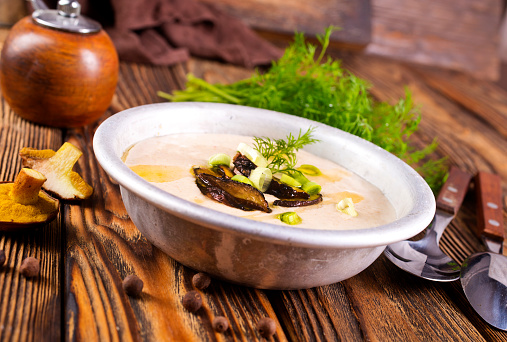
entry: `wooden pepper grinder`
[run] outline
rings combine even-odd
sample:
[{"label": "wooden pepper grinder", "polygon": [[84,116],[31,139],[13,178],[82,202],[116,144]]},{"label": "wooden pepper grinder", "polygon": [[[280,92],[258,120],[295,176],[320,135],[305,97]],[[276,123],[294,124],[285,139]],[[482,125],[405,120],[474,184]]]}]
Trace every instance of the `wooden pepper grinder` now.
[{"label": "wooden pepper grinder", "polygon": [[32,15],[22,19],[12,27],[2,49],[0,64],[0,85],[4,98],[15,113],[28,120],[45,125],[61,127],[79,127],[93,122],[105,113],[110,104],[116,88],[119,66],[118,55],[110,38],[102,29],[99,23],[80,15],[80,3],[72,0],[59,0],[57,10],[49,10],[41,0],[30,0],[35,10]]}]

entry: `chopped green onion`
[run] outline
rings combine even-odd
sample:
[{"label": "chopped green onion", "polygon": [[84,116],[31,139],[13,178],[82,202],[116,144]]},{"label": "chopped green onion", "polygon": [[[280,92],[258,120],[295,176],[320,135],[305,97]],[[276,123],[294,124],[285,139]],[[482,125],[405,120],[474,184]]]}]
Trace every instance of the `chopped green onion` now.
[{"label": "chopped green onion", "polygon": [[309,181],[302,185],[302,189],[310,195],[317,194],[321,191],[321,186],[318,184],[312,181]]},{"label": "chopped green onion", "polygon": [[231,161],[231,157],[226,154],[222,153],[219,153],[214,155],[209,158],[208,162],[210,166],[214,166],[223,165],[230,166]]},{"label": "chopped green onion", "polygon": [[303,164],[298,168],[296,169],[304,174],[312,176],[318,176],[322,174],[320,170],[315,166],[307,164]]},{"label": "chopped green onion", "polygon": [[237,148],[237,149],[241,154],[245,156],[256,165],[256,166],[265,168],[268,164],[268,162],[264,156],[258,151],[248,145],[244,143],[240,143]]},{"label": "chopped green onion", "polygon": [[231,180],[243,183],[248,184],[252,186],[254,186],[254,185],[251,180],[247,177],[242,175],[234,175],[231,179]]},{"label": "chopped green onion", "polygon": [[359,214],[357,212],[355,209],[354,204],[351,198],[348,197],[343,199],[336,205],[337,210],[345,214],[355,217]]},{"label": "chopped green onion", "polygon": [[287,212],[277,215],[277,219],[278,218],[283,222],[290,225],[294,225],[298,224],[302,222],[302,220],[299,215],[295,212]]},{"label": "chopped green onion", "polygon": [[301,187],[302,184],[292,177],[286,174],[282,174],[280,181],[281,182],[288,185],[292,187]]},{"label": "chopped green onion", "polygon": [[267,190],[272,179],[272,174],[270,170],[270,169],[263,167],[258,167],[251,171],[249,178],[255,187],[262,192],[264,192]]},{"label": "chopped green onion", "polygon": [[303,185],[308,182],[309,182],[308,178],[307,178],[302,174],[304,173],[298,172],[292,172],[291,174],[292,178],[293,178],[298,182]]}]

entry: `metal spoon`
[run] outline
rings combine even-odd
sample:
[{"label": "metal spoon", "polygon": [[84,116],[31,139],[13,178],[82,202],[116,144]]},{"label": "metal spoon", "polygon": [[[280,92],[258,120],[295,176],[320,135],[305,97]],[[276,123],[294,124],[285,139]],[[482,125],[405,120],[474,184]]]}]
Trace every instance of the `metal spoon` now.
[{"label": "metal spoon", "polygon": [[417,241],[402,241],[387,246],[384,252],[385,256],[400,268],[408,272],[425,279],[444,282],[452,281],[459,279],[460,271],[460,266],[453,260],[441,251],[438,244],[443,233],[458,211],[462,203],[468,188],[472,176],[456,167],[452,167],[447,180],[439,194],[436,202],[437,206],[435,217],[431,224],[427,228],[425,237]]},{"label": "metal spoon", "polygon": [[507,330],[507,257],[501,255],[503,247],[504,234],[503,215],[501,202],[502,198],[501,181],[499,176],[481,171],[475,178],[475,183],[477,194],[477,201],[478,223],[475,232],[484,242],[490,252],[477,253],[467,258],[462,265],[461,276],[461,283],[466,296],[475,311],[488,323],[501,330]]}]

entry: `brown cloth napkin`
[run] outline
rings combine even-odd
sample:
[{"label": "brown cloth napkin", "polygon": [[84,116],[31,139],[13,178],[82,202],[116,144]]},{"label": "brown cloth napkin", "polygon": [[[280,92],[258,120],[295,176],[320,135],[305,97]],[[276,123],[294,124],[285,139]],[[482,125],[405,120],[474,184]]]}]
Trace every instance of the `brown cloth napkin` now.
[{"label": "brown cloth napkin", "polygon": [[[282,50],[264,40],[239,20],[220,11],[211,5],[193,0],[78,0],[82,7],[81,13],[100,22],[109,34],[117,49],[120,59],[133,62],[148,63],[159,65],[169,65],[187,60],[190,54],[198,57],[221,60],[230,63],[247,67],[266,65],[282,56]],[[56,0],[48,0],[48,6],[56,7]]]}]

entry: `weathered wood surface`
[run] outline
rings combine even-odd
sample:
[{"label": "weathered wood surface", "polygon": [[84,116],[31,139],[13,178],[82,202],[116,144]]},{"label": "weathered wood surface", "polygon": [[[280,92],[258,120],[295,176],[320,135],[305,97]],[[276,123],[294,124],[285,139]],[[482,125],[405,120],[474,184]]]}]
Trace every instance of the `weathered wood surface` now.
[{"label": "weathered wood surface", "polygon": [[433,0],[426,1],[410,0],[372,0],[372,41],[365,50],[369,53],[391,57],[396,59],[468,72],[478,78],[493,80],[499,79],[500,61],[498,52],[499,46],[499,30],[503,13],[503,0],[463,0],[458,2]]},{"label": "weathered wood surface", "polygon": [[332,25],[341,28],[333,33],[332,40],[353,47],[365,47],[371,40],[371,0],[357,0],[353,1],[343,0],[321,0],[313,1],[297,0],[287,1],[245,0],[241,1],[227,0],[197,0],[204,3],[208,3],[233,16],[240,19],[249,26],[257,30],[292,36],[295,31],[304,32],[309,35],[323,34],[326,28]]},{"label": "weathered wood surface", "polygon": [[[150,244],[137,230],[129,219],[121,200],[118,188],[99,167],[93,155],[92,144],[93,133],[100,122],[80,129],[58,130],[31,124],[17,117],[1,98],[0,107],[0,175],[3,180],[12,180],[21,167],[17,152],[21,146],[56,149],[64,141],[70,141],[85,151],[76,168],[95,189],[92,198],[79,204],[63,204],[59,220],[36,232],[16,235],[0,235],[0,248],[7,251],[7,265],[0,269],[0,340],[11,341],[65,340],[74,341],[248,341],[260,339],[254,324],[262,315],[276,319],[278,329],[273,341],[329,341],[333,340],[412,341],[507,341],[507,334],[489,326],[478,317],[467,302],[458,282],[446,284],[429,282],[404,273],[382,256],[370,267],[355,277],[336,284],[301,291],[261,291],[214,280],[211,287],[203,291],[204,307],[196,314],[189,314],[181,305],[181,297],[192,288],[191,279],[194,272],[172,260]],[[421,106],[423,118],[420,131],[414,136],[414,143],[424,146],[437,136],[440,143],[437,154],[449,157],[449,162],[471,172],[479,170],[498,172],[501,176],[505,196],[507,183],[505,128],[507,124],[505,105],[506,92],[485,81],[474,81],[466,76],[416,68],[377,57],[338,53],[345,67],[372,83],[372,95],[380,101],[393,101],[404,95],[404,85],[411,89],[415,103]],[[121,65],[120,80],[111,108],[101,120],[121,110],[143,104],[162,101],[155,95],[157,90],[169,91],[182,88],[187,70],[213,81],[229,82],[249,76],[250,71],[201,60],[192,60],[188,65],[165,68],[125,63]],[[483,249],[469,228],[475,224],[474,197],[469,195],[465,199],[464,206],[442,238],[441,245],[446,252],[460,262],[470,253]],[[20,262],[27,254],[41,258],[42,274],[29,282],[18,273]],[[122,278],[133,273],[141,277],[146,285],[140,298],[127,297],[121,287]],[[232,328],[222,335],[212,331],[211,320],[216,315],[227,316]]]},{"label": "weathered wood surface", "polygon": [[[61,290],[62,264],[61,251],[64,240],[62,236],[64,229],[61,224],[61,213],[55,221],[34,232],[6,233],[0,233],[0,249],[5,251],[7,259],[5,265],[0,267],[0,341],[34,341],[43,339],[47,341],[54,341],[60,338],[61,329],[62,295]],[[0,179],[6,181],[13,181],[15,177],[21,168],[21,161],[18,152],[23,146],[32,146],[40,149],[47,148],[58,149],[62,143],[62,135],[60,130],[33,125],[17,116],[1,97],[0,102]],[[19,268],[23,259],[30,256],[40,260],[41,272],[40,277],[33,279],[27,279],[20,275]]]},{"label": "weathered wood surface", "polygon": [[353,1],[331,0],[307,1],[301,0],[285,1],[248,0],[239,2],[232,0],[199,0],[213,5],[242,20],[254,29],[265,32],[292,35],[295,30],[306,33],[310,36],[323,33],[325,28],[331,25],[342,27],[341,31],[335,32],[332,37],[335,44],[350,47],[364,47],[367,53],[425,65],[437,66],[459,71],[464,71],[482,79],[497,80],[500,76],[499,33],[503,12],[503,0],[465,0],[459,1],[421,0],[379,0]]}]

